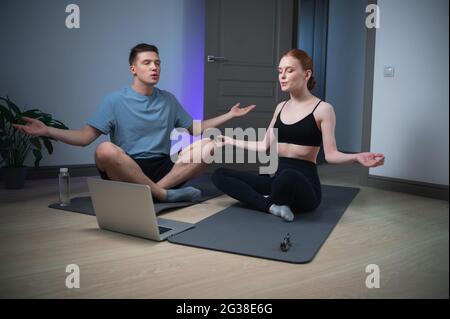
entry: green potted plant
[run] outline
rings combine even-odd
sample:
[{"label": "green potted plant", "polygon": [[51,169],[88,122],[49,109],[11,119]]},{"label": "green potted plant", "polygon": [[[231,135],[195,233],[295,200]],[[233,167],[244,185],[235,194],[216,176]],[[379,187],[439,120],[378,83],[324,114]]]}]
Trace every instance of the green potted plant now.
[{"label": "green potted plant", "polygon": [[23,111],[7,97],[0,97],[0,162],[5,188],[10,189],[14,189],[23,188],[26,177],[27,169],[24,162],[31,150],[34,157],[34,166],[39,167],[40,160],[42,159],[42,150],[44,146],[49,154],[52,154],[53,150],[52,142],[54,139],[42,136],[38,137],[33,137],[28,135],[13,127],[13,124],[19,124],[24,125],[27,123],[21,118],[25,117],[38,119],[48,126],[63,129],[69,129],[61,122],[52,118],[52,116],[37,109],[25,110]]}]

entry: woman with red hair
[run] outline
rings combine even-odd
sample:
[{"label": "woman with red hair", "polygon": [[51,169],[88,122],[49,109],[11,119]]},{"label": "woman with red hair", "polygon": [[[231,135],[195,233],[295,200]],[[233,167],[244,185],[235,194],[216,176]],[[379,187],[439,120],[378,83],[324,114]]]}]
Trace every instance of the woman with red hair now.
[{"label": "woman with red hair", "polygon": [[283,55],[278,67],[279,81],[282,90],[290,95],[290,99],[279,103],[276,108],[263,141],[249,141],[237,140],[224,136],[219,136],[216,143],[219,147],[230,145],[254,151],[266,151],[274,138],[276,138],[279,160],[279,166],[274,176],[261,175],[224,168],[217,169],[213,175],[213,181],[217,187],[225,193],[255,209],[270,213],[280,217],[289,222],[294,220],[294,214],[314,210],[321,202],[321,187],[316,165],[317,156],[323,144],[326,161],[331,164],[341,164],[357,162],[366,167],[376,167],[384,164],[384,154],[367,152],[355,154],[345,154],[337,150],[334,132],[336,123],[336,118],[332,105],[314,96],[311,91],[316,83],[313,76],[313,62],[306,52],[298,49],[293,49]]}]

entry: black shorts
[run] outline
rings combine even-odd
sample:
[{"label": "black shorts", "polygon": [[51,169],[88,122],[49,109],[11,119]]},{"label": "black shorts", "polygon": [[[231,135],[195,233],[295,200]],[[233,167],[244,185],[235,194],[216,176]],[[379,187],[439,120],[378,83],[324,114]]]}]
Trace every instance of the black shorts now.
[{"label": "black shorts", "polygon": [[[156,183],[157,182],[167,175],[174,165],[169,155],[164,155],[166,156],[156,158],[140,159],[133,159],[139,166],[142,170],[145,175],[151,180]],[[110,180],[106,173],[97,168],[99,172],[101,177],[106,180]]]}]

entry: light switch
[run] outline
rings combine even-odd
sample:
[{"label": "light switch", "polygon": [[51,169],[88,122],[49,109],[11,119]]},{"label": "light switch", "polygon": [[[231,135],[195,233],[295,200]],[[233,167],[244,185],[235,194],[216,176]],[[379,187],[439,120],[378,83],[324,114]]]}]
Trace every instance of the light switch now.
[{"label": "light switch", "polygon": [[395,68],[392,66],[385,66],[384,71],[384,77],[394,77]]}]

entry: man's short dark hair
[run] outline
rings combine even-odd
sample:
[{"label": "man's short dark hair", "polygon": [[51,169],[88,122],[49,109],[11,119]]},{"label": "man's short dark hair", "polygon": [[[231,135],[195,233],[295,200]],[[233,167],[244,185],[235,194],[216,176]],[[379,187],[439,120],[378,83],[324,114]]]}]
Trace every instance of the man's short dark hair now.
[{"label": "man's short dark hair", "polygon": [[135,60],[137,55],[141,52],[145,52],[148,51],[157,53],[159,56],[159,52],[157,47],[156,46],[144,43],[139,43],[141,44],[138,44],[131,49],[129,57],[129,61],[130,67],[134,62]]}]

